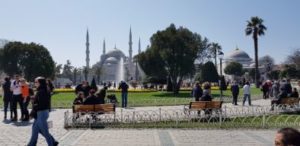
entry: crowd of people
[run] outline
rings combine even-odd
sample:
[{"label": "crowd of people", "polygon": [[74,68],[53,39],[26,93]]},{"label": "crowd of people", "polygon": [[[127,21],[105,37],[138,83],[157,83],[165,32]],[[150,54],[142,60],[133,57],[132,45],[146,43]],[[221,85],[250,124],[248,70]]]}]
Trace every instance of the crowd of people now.
[{"label": "crowd of people", "polygon": [[[51,108],[51,94],[54,88],[50,80],[47,80],[43,77],[37,77],[34,82],[34,86],[36,90],[34,94],[33,88],[27,83],[25,79],[20,77],[20,75],[15,75],[13,80],[9,77],[5,77],[5,80],[2,86],[4,94],[3,96],[4,106],[4,120],[7,120],[7,111],[9,107],[10,111],[10,120],[14,122],[18,121],[18,117],[17,104],[19,104],[21,114],[20,121],[29,121],[31,118],[35,120],[32,125],[32,134],[30,140],[28,144],[30,146],[35,146],[37,143],[39,133],[45,137],[46,141],[49,146],[54,146],[58,145],[58,143],[49,132],[48,127],[47,119],[48,119]],[[31,102],[32,108],[30,114],[27,107]]]},{"label": "crowd of people", "polygon": [[[104,86],[99,92],[97,88],[92,88],[87,81],[82,81],[82,83],[76,86],[75,90],[76,98],[75,98],[73,103],[74,105],[81,104],[86,105],[101,104],[105,104],[106,90],[107,92],[108,87],[106,86]],[[122,107],[125,108],[127,107],[127,95],[129,86],[128,86],[126,82],[122,81],[121,82],[118,88],[119,89],[121,89],[122,103]]]}]

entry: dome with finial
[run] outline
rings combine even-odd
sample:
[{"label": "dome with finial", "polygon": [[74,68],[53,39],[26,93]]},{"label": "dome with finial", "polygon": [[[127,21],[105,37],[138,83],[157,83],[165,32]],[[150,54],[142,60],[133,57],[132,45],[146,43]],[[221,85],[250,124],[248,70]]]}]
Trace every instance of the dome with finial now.
[{"label": "dome with finial", "polygon": [[250,61],[252,60],[249,56],[245,51],[241,50],[238,48],[236,48],[236,49],[228,54],[225,58],[225,59],[229,60],[240,61],[238,60],[245,61]]},{"label": "dome with finial", "polygon": [[124,58],[125,56],[123,52],[115,47],[113,50],[109,51],[104,55],[108,57],[107,58],[113,57],[117,59]]}]

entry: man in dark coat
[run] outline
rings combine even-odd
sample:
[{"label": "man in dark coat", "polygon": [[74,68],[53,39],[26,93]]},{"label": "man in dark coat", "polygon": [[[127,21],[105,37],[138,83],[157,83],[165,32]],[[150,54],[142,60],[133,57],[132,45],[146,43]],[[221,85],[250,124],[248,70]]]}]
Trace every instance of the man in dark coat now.
[{"label": "man in dark coat", "polygon": [[89,95],[83,103],[85,105],[90,105],[97,104],[97,97],[95,95],[95,91],[96,90],[92,89],[91,88],[90,93]]},{"label": "man in dark coat", "polygon": [[203,94],[203,91],[199,83],[197,82],[195,85],[195,86],[192,91],[192,95],[195,99],[195,101],[199,101]]},{"label": "man in dark coat", "polygon": [[8,119],[7,118],[7,111],[9,104],[10,106],[11,115],[10,117],[12,120],[12,116],[13,112],[11,104],[12,96],[12,91],[10,89],[11,84],[10,79],[9,77],[5,77],[5,81],[2,86],[3,90],[4,95],[3,93],[4,110],[4,120]]},{"label": "man in dark coat", "polygon": [[77,96],[78,92],[82,91],[83,92],[84,92],[85,99],[88,95],[89,97],[89,92],[91,89],[91,85],[90,87],[87,81],[82,81],[82,84],[77,85],[75,89],[75,93]]},{"label": "man in dark coat", "polygon": [[231,86],[231,90],[233,98],[233,104],[236,105],[237,105],[237,101],[239,93],[239,88],[238,84],[234,81],[232,85]]},{"label": "man in dark coat", "polygon": [[121,82],[118,89],[121,89],[122,95],[122,107],[125,108],[127,107],[127,97],[128,99],[127,95],[129,86],[125,83],[127,82],[122,81]]}]

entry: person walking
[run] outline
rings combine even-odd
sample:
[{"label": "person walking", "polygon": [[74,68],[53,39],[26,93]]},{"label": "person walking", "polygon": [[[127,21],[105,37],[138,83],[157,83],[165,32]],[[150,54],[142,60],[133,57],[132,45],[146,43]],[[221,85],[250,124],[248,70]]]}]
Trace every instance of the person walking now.
[{"label": "person walking", "polygon": [[3,85],[2,84],[3,91],[4,95],[3,93],[4,110],[4,120],[8,119],[7,118],[7,114],[8,106],[10,106],[10,110],[11,116],[10,114],[10,119],[13,119],[12,101],[12,91],[10,89],[11,84],[10,79],[9,77],[5,77]]},{"label": "person walking", "polygon": [[43,77],[37,77],[35,80],[35,85],[37,89],[37,92],[34,98],[33,105],[33,111],[31,112],[31,116],[34,117],[34,121],[32,125],[32,133],[28,146],[35,146],[37,145],[38,135],[40,133],[44,136],[48,145],[49,146],[56,146],[59,144],[58,143],[49,132],[47,120],[49,116],[50,102],[50,93],[47,87],[46,79]]},{"label": "person walking", "polygon": [[247,81],[243,87],[243,92],[244,96],[243,101],[243,107],[245,104],[246,99],[248,99],[249,106],[251,106],[251,98],[250,89],[250,85],[248,81]]},{"label": "person walking", "polygon": [[195,101],[199,101],[203,94],[203,91],[199,82],[196,82],[195,86],[192,91],[192,95],[195,99]]},{"label": "person walking", "polygon": [[127,97],[128,91],[129,86],[125,83],[127,82],[121,81],[120,85],[119,85],[118,89],[121,89],[122,97],[122,108],[126,108],[127,106],[127,101],[128,95]]},{"label": "person walking", "polygon": [[13,119],[11,120],[13,121],[17,121],[18,118],[17,113],[17,104],[18,102],[21,110],[21,114],[22,112],[22,108],[23,110],[22,105],[23,105],[22,100],[21,85],[19,78],[19,75],[15,75],[15,81],[14,79],[11,83],[11,91],[13,92],[12,99],[12,108],[14,115]]},{"label": "person walking", "polygon": [[239,87],[236,81],[235,80],[231,86],[231,90],[233,98],[233,102],[231,102],[235,105],[238,105],[237,102],[238,97],[239,93]]}]

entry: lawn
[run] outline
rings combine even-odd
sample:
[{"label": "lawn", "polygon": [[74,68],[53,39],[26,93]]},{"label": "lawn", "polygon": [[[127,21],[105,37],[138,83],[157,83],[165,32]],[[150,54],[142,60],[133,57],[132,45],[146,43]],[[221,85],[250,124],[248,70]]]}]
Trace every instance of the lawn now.
[{"label": "lawn", "polygon": [[[154,106],[173,105],[177,105],[190,103],[188,102],[193,99],[191,96],[191,91],[182,91],[177,95],[172,94],[174,93],[168,92],[155,91],[151,92],[129,92],[128,95],[128,105],[132,107],[135,106]],[[72,92],[64,92],[62,93],[57,93],[52,96],[52,107],[57,108],[71,108],[72,103],[76,95]],[[121,100],[121,94],[122,93],[118,92],[108,91],[107,95],[111,94],[115,94],[120,104]],[[220,97],[220,91],[218,90],[212,90],[212,95],[215,99]],[[257,95],[261,94],[261,93],[260,89],[254,88],[252,88],[252,95]],[[228,90],[223,92],[224,96],[229,97],[231,96],[231,92]],[[2,106],[3,105],[2,100],[0,100],[0,105]]]}]

